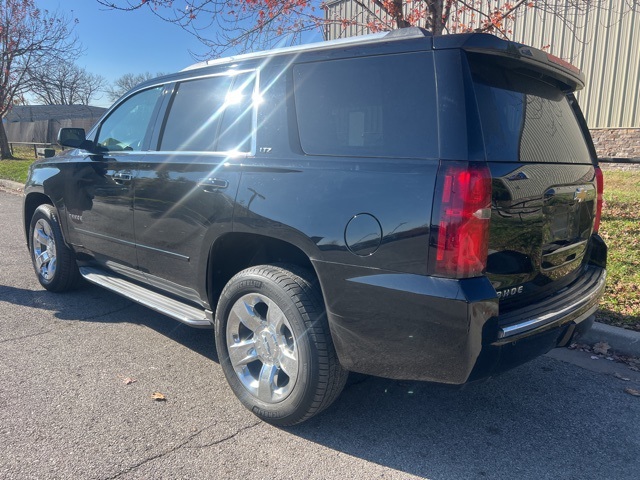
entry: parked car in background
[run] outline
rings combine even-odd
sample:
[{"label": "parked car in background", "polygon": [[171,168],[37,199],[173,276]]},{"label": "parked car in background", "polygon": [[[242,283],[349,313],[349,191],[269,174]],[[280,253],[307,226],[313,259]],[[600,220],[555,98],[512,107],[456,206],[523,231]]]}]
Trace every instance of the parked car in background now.
[{"label": "parked car in background", "polygon": [[116,103],[90,132],[62,128],[59,143],[72,148],[61,156],[33,163],[24,195],[24,227],[36,274],[43,287],[56,292],[70,290],[83,278],[194,327],[214,327],[219,360],[230,386],[243,404],[261,419],[280,426],[302,422],[329,406],[341,392],[350,371],[392,378],[459,384],[486,378],[565,344],[590,326],[605,286],[607,249],[598,232],[602,204],[603,178],[583,116],[572,93],[584,85],[584,76],[567,63],[538,50],[479,33],[433,37],[418,28],[214,60],[139,85]]}]

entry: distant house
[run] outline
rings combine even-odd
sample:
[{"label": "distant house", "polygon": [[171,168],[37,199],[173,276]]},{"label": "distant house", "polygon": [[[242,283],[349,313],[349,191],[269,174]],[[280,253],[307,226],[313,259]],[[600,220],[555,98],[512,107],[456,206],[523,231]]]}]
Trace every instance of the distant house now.
[{"label": "distant house", "polygon": [[31,106],[13,106],[10,112],[3,120],[9,142],[23,142],[52,143],[56,142],[58,130],[63,127],[76,127],[83,128],[88,131],[101,117],[107,109],[102,107],[97,107],[82,105],[35,105]]}]

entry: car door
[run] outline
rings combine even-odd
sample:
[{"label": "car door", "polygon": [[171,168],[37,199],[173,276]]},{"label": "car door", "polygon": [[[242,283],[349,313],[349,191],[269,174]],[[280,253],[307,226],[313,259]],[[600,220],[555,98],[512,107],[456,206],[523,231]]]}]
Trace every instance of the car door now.
[{"label": "car door", "polygon": [[93,257],[94,261],[112,270],[131,275],[137,267],[134,226],[133,198],[135,176],[150,140],[153,122],[161,103],[163,86],[156,86],[134,94],[123,101],[96,127],[94,141],[101,153],[89,155],[90,162],[79,164],[74,173],[78,190],[84,201],[76,203],[90,206],[70,218],[75,243],[81,245],[83,252]]},{"label": "car door", "polygon": [[148,153],[138,169],[135,199],[135,231],[139,269],[147,275],[147,281],[158,287],[197,302],[207,296],[203,291],[210,247],[216,238],[231,230],[234,201],[240,178],[239,162],[253,150],[254,105],[256,82],[256,72],[234,72],[182,81],[176,84],[162,127],[157,136],[157,151]]}]

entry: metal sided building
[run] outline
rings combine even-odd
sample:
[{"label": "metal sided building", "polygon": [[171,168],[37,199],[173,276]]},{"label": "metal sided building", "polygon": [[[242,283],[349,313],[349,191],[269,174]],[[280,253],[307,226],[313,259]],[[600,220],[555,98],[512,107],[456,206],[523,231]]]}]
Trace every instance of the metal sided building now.
[{"label": "metal sided building", "polygon": [[[593,135],[600,157],[640,158],[640,9],[627,0],[605,0],[598,6],[586,11],[578,10],[571,2],[552,0],[547,13],[538,8],[524,7],[513,24],[510,39],[539,48],[568,61],[582,70],[586,77],[586,87],[577,96]],[[333,39],[369,33],[366,25],[369,20],[367,10],[363,5],[370,6],[371,10],[378,10],[372,0],[334,0],[327,3],[326,17],[328,21],[325,31],[326,39]],[[460,14],[460,23],[470,24],[470,12]]]}]

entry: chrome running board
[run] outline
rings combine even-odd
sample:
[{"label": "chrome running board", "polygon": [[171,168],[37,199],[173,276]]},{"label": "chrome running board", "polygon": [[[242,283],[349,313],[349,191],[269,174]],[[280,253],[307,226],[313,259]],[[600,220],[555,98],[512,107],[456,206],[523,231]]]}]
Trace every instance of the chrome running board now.
[{"label": "chrome running board", "polygon": [[80,267],[80,273],[86,280],[160,313],[193,327],[204,328],[211,328],[213,324],[213,315],[210,311],[190,305],[148,289],[102,270],[92,267]]}]

